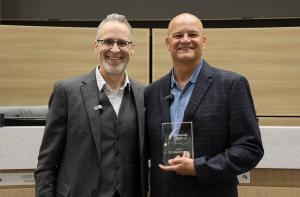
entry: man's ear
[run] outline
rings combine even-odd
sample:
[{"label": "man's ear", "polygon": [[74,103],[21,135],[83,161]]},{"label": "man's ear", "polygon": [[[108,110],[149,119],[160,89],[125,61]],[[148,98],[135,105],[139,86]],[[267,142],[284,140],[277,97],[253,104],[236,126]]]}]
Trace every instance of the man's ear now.
[{"label": "man's ear", "polygon": [[134,51],[134,44],[132,43],[129,49],[130,51],[129,50],[130,53],[129,54],[130,56],[133,55]]},{"label": "man's ear", "polygon": [[203,40],[202,45],[202,49],[206,49],[207,38],[204,36],[202,38]]},{"label": "man's ear", "polygon": [[98,53],[99,45],[97,41],[96,40],[93,42],[94,52],[97,54]]},{"label": "man's ear", "polygon": [[168,37],[166,37],[165,40],[166,46],[167,44],[168,51],[170,51],[169,42],[170,42]]}]

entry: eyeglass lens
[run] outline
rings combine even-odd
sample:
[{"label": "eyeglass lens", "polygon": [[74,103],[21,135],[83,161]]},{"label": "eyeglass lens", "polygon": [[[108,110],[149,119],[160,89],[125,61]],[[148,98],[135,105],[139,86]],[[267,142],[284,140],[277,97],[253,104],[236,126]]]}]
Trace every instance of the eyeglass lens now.
[{"label": "eyeglass lens", "polygon": [[115,44],[113,43],[116,43],[118,47],[126,47],[128,46],[130,42],[123,40],[116,40],[110,39],[106,39],[104,40],[99,40],[103,46],[106,46],[111,47]]}]

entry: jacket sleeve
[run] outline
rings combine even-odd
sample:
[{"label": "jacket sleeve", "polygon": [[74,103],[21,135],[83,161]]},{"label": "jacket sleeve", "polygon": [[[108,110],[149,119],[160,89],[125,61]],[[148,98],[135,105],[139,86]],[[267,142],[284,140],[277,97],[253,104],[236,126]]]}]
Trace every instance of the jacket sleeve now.
[{"label": "jacket sleeve", "polygon": [[67,110],[67,104],[66,99],[65,92],[62,86],[58,82],[55,86],[49,101],[49,110],[47,115],[46,124],[42,141],[39,152],[37,168],[35,172],[36,190],[36,197],[55,197],[55,190],[57,171],[63,153],[66,137]]},{"label": "jacket sleeve", "polygon": [[211,183],[226,179],[248,171],[256,166],[263,156],[264,152],[262,144],[261,137],[252,97],[247,79],[241,76],[233,81],[228,100],[228,128],[224,128],[224,132],[228,132],[229,139],[228,146],[225,151],[218,154],[212,157],[205,157],[205,156],[197,158],[194,161],[197,177],[200,182]]}]

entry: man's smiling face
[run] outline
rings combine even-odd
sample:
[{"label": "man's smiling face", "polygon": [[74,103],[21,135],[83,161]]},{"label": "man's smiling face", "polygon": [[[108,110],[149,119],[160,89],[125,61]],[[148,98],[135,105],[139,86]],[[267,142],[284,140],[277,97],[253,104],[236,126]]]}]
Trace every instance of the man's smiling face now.
[{"label": "man's smiling face", "polygon": [[[130,44],[126,47],[119,47],[115,42],[112,47],[105,46],[95,40],[95,52],[99,55],[100,63],[100,72],[105,75],[108,74],[120,74],[124,72],[131,56],[133,52],[133,46],[134,45]],[[106,23],[102,26],[98,36],[96,40],[104,40],[123,41],[130,42],[131,34],[130,30],[126,25],[119,22],[112,21]]]},{"label": "man's smiling face", "polygon": [[168,35],[166,39],[166,43],[173,59],[174,63],[193,62],[197,62],[201,58],[203,49],[205,45],[206,39],[203,35],[203,28],[201,22],[195,18],[190,16],[182,16],[174,19],[170,24],[168,31]]}]

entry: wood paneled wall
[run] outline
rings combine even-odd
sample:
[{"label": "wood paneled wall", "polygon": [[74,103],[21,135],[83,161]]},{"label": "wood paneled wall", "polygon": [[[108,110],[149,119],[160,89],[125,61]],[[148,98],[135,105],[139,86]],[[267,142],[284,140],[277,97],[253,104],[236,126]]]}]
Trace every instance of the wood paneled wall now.
[{"label": "wood paneled wall", "polygon": [[[250,83],[257,112],[258,115],[271,116],[277,115],[286,116],[300,116],[300,27],[291,27],[289,28],[247,28],[206,29],[205,34],[207,38],[206,48],[204,52],[204,59],[214,66],[240,73],[246,76]],[[154,79],[157,79],[170,70],[172,63],[165,44],[166,29],[157,29],[153,31],[154,43],[153,60],[154,64],[153,73]]]},{"label": "wood paneled wall", "polygon": [[[221,68],[228,69],[245,75],[250,83],[258,116],[279,116],[277,117],[260,117],[260,125],[281,125],[300,126],[300,77],[300,27],[291,27],[287,28],[263,28],[233,29],[210,29],[204,30],[208,40],[204,54],[204,58],[211,64]],[[95,68],[98,62],[93,49],[93,41],[95,37],[95,28],[28,27],[16,26],[0,26],[0,105],[46,105],[55,81],[68,77],[84,74]],[[251,173],[251,185],[239,185],[240,197],[295,197],[300,196],[300,170],[262,169],[254,169]],[[148,29],[134,29],[135,45],[135,52],[128,67],[128,71],[131,76],[147,84],[149,80],[148,65],[149,57],[148,52]],[[153,29],[153,74],[154,80],[169,72],[172,64],[165,42],[166,29]],[[0,197],[34,196],[34,188],[0,188]],[[294,116],[284,118],[280,116]]]},{"label": "wood paneled wall", "polygon": [[[300,189],[298,188],[277,187],[270,187],[250,186],[239,186],[238,190],[239,194],[240,197],[296,197],[300,196]],[[0,189],[0,196],[3,197],[34,197],[34,188],[8,188],[4,189]]]},{"label": "wood paneled wall", "polygon": [[0,197],[34,197],[35,195],[34,190],[34,186],[32,186],[28,188],[26,187],[18,187],[4,188],[0,188]]},{"label": "wood paneled wall", "polygon": [[[74,28],[52,27],[5,26],[1,25],[0,31],[0,105],[46,105],[55,81],[65,78],[84,74],[89,72],[97,66],[98,62],[98,58],[94,52],[93,44],[96,34],[96,28]],[[132,77],[145,83],[148,83],[148,41],[148,29],[134,29],[135,44],[134,53],[128,66],[128,72]]]},{"label": "wood paneled wall", "polygon": [[[93,41],[95,37],[95,28],[76,28],[42,27],[2,26],[0,28],[0,105],[46,105],[55,80],[83,74],[88,72],[97,65],[98,61],[93,49]],[[264,116],[300,116],[300,58],[298,54],[300,50],[300,27],[293,27],[289,28],[263,28],[233,29],[208,29],[204,31],[208,39],[204,57],[210,64],[242,74],[248,78],[253,93],[257,114]],[[148,64],[149,58],[148,51],[148,29],[134,29],[135,41],[135,52],[128,67],[128,71],[131,76],[147,84],[149,80]],[[172,64],[165,42],[166,29],[153,29],[153,76],[154,80],[169,72]]]},{"label": "wood paneled wall", "polygon": [[269,187],[251,186],[239,186],[238,190],[239,194],[239,197],[299,197],[300,195],[300,188],[290,187]]}]

